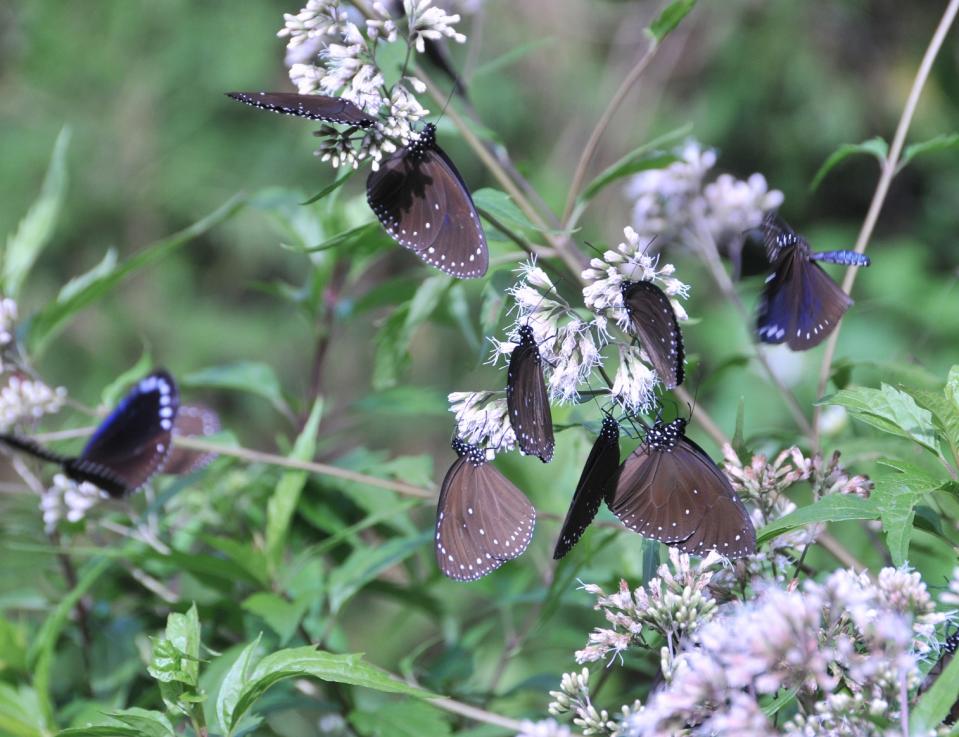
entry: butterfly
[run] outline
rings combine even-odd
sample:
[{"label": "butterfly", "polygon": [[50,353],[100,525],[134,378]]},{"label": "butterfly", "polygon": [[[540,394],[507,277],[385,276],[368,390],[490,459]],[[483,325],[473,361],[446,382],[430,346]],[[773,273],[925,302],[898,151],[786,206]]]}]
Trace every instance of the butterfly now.
[{"label": "butterfly", "polygon": [[866,256],[849,250],[813,252],[808,242],[771,212],[760,225],[769,260],[774,264],[774,272],[768,276],[760,299],[757,318],[757,334],[761,342],[775,344],[786,342],[792,350],[807,350],[819,344],[831,333],[853,302],[822,268],[815,262],[820,261],[849,266],[868,266],[871,262]]},{"label": "butterfly", "polygon": [[[921,695],[931,687],[950,663],[959,649],[959,632],[955,632],[946,638],[945,645],[941,656],[929,671],[920,686],[917,695]],[[959,699],[952,704],[949,712],[942,722],[947,725],[954,725],[959,718]]]},{"label": "butterfly", "polygon": [[96,429],[79,456],[73,457],[58,454],[40,445],[31,439],[12,435],[0,435],[0,442],[44,460],[60,464],[66,476],[77,482],[88,481],[114,497],[121,497],[141,487],[161,469],[171,450],[171,438],[179,404],[177,387],[171,376],[165,371],[157,371],[140,380],[111,413]]},{"label": "butterfly", "polygon": [[[172,434],[176,437],[202,437],[212,435],[220,431],[221,427],[219,416],[213,409],[199,405],[183,405],[177,412]],[[191,473],[205,467],[217,457],[217,453],[197,451],[174,446],[163,467],[162,473],[170,475],[179,475]]]},{"label": "butterfly", "polygon": [[642,535],[679,548],[682,552],[702,555],[713,549],[728,558],[744,557],[755,552],[756,534],[748,513],[726,477],[702,448],[685,436],[686,419],[678,418],[668,423],[658,420],[647,431],[644,441],[621,465],[617,482],[607,501],[614,514],[630,529]]},{"label": "butterfly", "polygon": [[619,425],[612,416],[606,415],[600,432],[590,452],[580,477],[553,553],[553,558],[558,560],[567,554],[576,544],[597,513],[602,502],[607,497],[620,465],[619,440]]},{"label": "butterfly", "polygon": [[457,278],[475,278],[483,276],[488,269],[489,259],[487,241],[468,187],[450,159],[436,143],[436,126],[429,123],[411,143],[380,163],[378,169],[370,173],[367,182],[367,202],[391,237],[427,263]]},{"label": "butterfly", "polygon": [[231,92],[226,95],[245,104],[261,109],[298,117],[366,128],[371,127],[376,121],[351,101],[342,98],[319,95],[305,95],[294,93],[248,92]]},{"label": "butterfly", "polygon": [[512,350],[508,367],[506,392],[509,419],[520,449],[524,454],[537,456],[546,464],[552,459],[555,445],[549,399],[542,366],[542,360],[532,328],[527,324],[519,328],[520,343]]},{"label": "butterfly", "polygon": [[630,331],[638,337],[657,374],[667,389],[675,388],[684,381],[684,343],[676,315],[668,297],[659,287],[648,281],[631,282],[626,280],[621,286],[623,305],[629,319]]},{"label": "butterfly", "polygon": [[451,444],[458,456],[447,472],[442,484],[438,503],[435,533],[435,552],[438,564],[443,574],[456,580],[471,581],[486,575],[524,552],[532,538],[536,515],[535,510],[523,493],[494,467],[489,464],[484,450],[455,438]]}]

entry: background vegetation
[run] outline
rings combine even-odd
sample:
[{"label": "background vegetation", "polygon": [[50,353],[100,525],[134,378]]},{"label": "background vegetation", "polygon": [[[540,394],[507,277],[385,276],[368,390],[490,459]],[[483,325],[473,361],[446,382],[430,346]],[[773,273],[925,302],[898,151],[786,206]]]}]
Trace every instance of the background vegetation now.
[{"label": "background vegetation", "polygon": [[[273,36],[290,4],[29,0],[0,8],[0,136],[4,142],[0,231],[12,234],[43,190],[49,204],[49,237],[19,295],[21,331],[40,374],[84,406],[96,406],[115,379],[141,361],[171,369],[187,398],[215,405],[237,445],[284,455],[290,453],[415,487],[420,495],[224,457],[196,478],[159,483],[156,494],[97,512],[113,526],[82,522],[59,539],[45,536],[35,496],[7,469],[0,502],[0,733],[30,737],[93,721],[119,707],[163,708],[146,663],[170,612],[185,613],[194,602],[202,628],[202,687],[214,688],[246,645],[261,635],[265,652],[312,642],[336,653],[365,652],[367,661],[439,693],[511,719],[540,718],[556,682],[596,621],[591,598],[576,590],[576,577],[613,588],[621,576],[639,584],[659,556],[638,537],[600,527],[559,567],[549,555],[590,440],[584,431],[561,432],[554,463],[505,455],[499,464],[542,512],[534,542],[523,558],[468,586],[442,579],[432,559],[433,491],[451,460],[446,392],[499,384],[503,377],[484,365],[483,339],[500,320],[497,301],[522,255],[505,239],[492,244],[497,267],[486,280],[451,285],[379,235],[311,255],[303,250],[372,219],[357,175],[335,196],[301,208],[335,176],[311,156],[310,124],[244,110],[221,94],[231,89],[287,89],[282,42]],[[812,177],[839,144],[892,136],[919,61],[942,12],[941,3],[901,4],[890,0],[818,2],[731,0],[699,6],[667,40],[601,142],[593,174],[632,148],[690,122],[695,138],[719,150],[718,170],[744,177],[757,170],[786,195],[782,214],[820,248],[851,247],[876,187],[876,159],[849,157],[811,192]],[[657,2],[489,1],[455,54],[484,127],[508,149],[516,165],[555,210],[561,210],[577,159],[599,115],[646,43],[643,30],[662,8]],[[837,385],[941,387],[957,356],[954,223],[959,181],[949,139],[938,154],[918,157],[894,182],[869,249],[874,265],[859,278],[837,351]],[[743,396],[745,437],[755,449],[774,450],[803,440],[777,390],[763,381],[741,321],[694,256],[677,249],[669,255],[693,290],[686,310],[702,320],[685,330],[695,361],[689,388],[724,432],[732,435]],[[257,703],[257,735],[313,735],[322,716],[342,713],[362,734],[399,734],[397,723],[430,724],[428,733],[504,733],[500,728],[360,688],[284,685]],[[959,56],[950,37],[934,68],[912,126],[911,141],[951,132],[959,110]],[[908,558],[931,584],[946,583],[954,558],[955,506],[938,499],[918,515],[936,535],[915,537]],[[824,441],[857,473],[874,473],[876,458],[895,440],[849,420]],[[601,244],[618,242],[631,205],[615,185],[592,201],[575,238]],[[815,399],[822,348],[803,354],[777,354],[808,417]],[[873,568],[889,561],[889,549],[859,522],[843,522],[833,530],[851,557]],[[643,694],[656,663],[638,659],[611,676],[604,697],[619,704]],[[474,191],[496,185],[446,119],[441,139]],[[125,278],[97,281],[81,302],[64,304],[61,286],[97,267]],[[84,412],[68,409],[42,426],[56,431],[91,424]],[[738,287],[748,307],[754,306],[762,280],[753,276]],[[814,570],[835,567],[837,560],[818,547],[807,558]],[[596,419],[575,408],[556,412],[559,423]],[[114,271],[109,253],[121,264],[154,253],[140,269]],[[215,689],[204,704],[207,724],[217,725]],[[693,425],[692,434],[718,459],[718,446]],[[269,510],[281,497],[295,505],[288,518]],[[188,639],[192,624],[186,616],[170,625]],[[161,242],[199,222],[189,239]]]}]

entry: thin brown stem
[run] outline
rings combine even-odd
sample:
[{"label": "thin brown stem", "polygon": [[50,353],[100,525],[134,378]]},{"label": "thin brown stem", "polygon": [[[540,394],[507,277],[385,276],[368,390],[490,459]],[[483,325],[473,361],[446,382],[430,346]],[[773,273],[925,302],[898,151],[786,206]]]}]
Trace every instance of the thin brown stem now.
[{"label": "thin brown stem", "polygon": [[643,55],[625,78],[613,96],[593,130],[581,155],[576,167],[561,220],[564,224],[568,223],[586,176],[589,167],[594,157],[600,141],[615,114],[626,98],[629,92],[640,78],[653,58],[659,46],[655,40],[651,40],[649,46]]},{"label": "thin brown stem", "polygon": [[435,490],[415,486],[401,482],[377,477],[322,463],[303,461],[241,447],[229,447],[191,437],[175,437],[174,445],[195,450],[229,456],[252,462],[257,462],[334,477],[367,485],[390,490],[406,495],[431,499],[435,497]]},{"label": "thin brown stem", "polygon": [[[959,11],[959,0],[950,0],[924,54],[905,105],[887,155],[881,166],[881,174],[868,211],[854,248],[857,253],[863,253],[868,245],[893,179],[896,174],[904,144],[923,89],[947,34]],[[827,341],[820,369],[817,396],[823,397],[831,372],[832,363],[841,327],[841,321]],[[850,267],[845,274],[842,287],[847,294],[851,293],[859,267]],[[818,422],[822,409],[818,404],[814,409],[813,421],[814,429],[814,447],[819,447]]]}]

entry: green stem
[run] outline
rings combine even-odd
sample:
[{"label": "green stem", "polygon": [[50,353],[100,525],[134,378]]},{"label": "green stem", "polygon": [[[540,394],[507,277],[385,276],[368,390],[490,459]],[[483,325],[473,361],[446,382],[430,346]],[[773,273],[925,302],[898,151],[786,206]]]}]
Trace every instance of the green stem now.
[{"label": "green stem", "polygon": [[[857,253],[862,253],[866,250],[898,166],[902,150],[923,89],[947,34],[959,11],[959,0],[950,0],[932,37],[918,69],[887,155],[881,166],[881,174],[868,211],[854,248]],[[832,363],[842,323],[840,323],[828,339],[820,368],[817,396],[823,397],[831,372]],[[842,284],[843,292],[850,293],[858,272],[858,267],[849,267]],[[822,410],[820,404],[813,408],[813,447],[819,449],[818,421]]]}]

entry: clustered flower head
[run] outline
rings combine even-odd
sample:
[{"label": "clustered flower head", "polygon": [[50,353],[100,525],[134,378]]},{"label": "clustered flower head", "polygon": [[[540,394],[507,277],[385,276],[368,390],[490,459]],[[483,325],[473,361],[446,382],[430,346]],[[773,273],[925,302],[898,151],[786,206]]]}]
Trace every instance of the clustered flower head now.
[{"label": "clustered flower head", "polygon": [[62,474],[55,474],[53,484],[46,493],[41,496],[40,507],[46,532],[51,533],[56,529],[60,521],[64,519],[71,523],[76,523],[84,519],[88,510],[94,506],[103,499],[109,498],[107,494],[91,483],[85,481],[78,483]]},{"label": "clustered flower head", "polygon": [[[565,674],[559,691],[551,692],[550,714],[575,713],[578,725],[615,737],[649,737],[676,734],[707,737],[722,734],[802,737],[818,735],[886,736],[884,724],[897,724],[904,697],[914,697],[922,680],[921,660],[938,656],[942,637],[954,614],[940,611],[918,574],[907,567],[882,569],[876,579],[850,570],[837,570],[821,583],[812,580],[785,587],[771,581],[755,582],[748,601],[734,600],[702,609],[695,625],[684,627],[673,656],[660,658],[664,681],[643,704],[624,705],[621,718],[612,719],[590,701],[587,672]],[[676,556],[671,556],[671,568],[660,568],[660,580],[672,575],[672,604],[662,594],[656,601],[647,593],[645,600],[624,586],[618,594],[607,596],[596,587],[590,587],[616,630],[623,631],[627,619],[634,630],[649,623],[655,610],[683,611],[674,597],[703,583],[709,571],[697,573]],[[794,695],[776,723],[762,709],[771,697],[784,694]],[[660,632],[676,632],[676,618],[660,618]],[[940,605],[959,600],[954,591],[941,597]],[[631,636],[629,646],[645,644]]]},{"label": "clustered flower head", "polygon": [[[320,94],[348,99],[376,120],[375,125],[360,131],[351,128],[343,132],[326,125],[317,133],[323,140],[316,154],[334,167],[347,166],[355,168],[368,159],[376,170],[382,158],[416,137],[415,124],[430,113],[415,97],[426,89],[422,81],[410,76],[403,76],[389,86],[377,62],[378,45],[396,43],[400,38],[411,49],[423,54],[426,42],[448,37],[462,43],[467,38],[453,28],[461,17],[433,6],[431,0],[404,0],[402,7],[406,21],[406,34],[402,34],[388,7],[382,2],[373,2],[369,7],[374,17],[365,18],[347,2],[339,0],[309,0],[300,13],[284,15],[285,24],[277,35],[288,39],[287,48],[292,62],[288,74],[300,94]],[[304,58],[303,49],[310,51]]]},{"label": "clustered flower head", "polygon": [[516,444],[516,436],[509,422],[506,398],[491,392],[455,392],[449,394],[450,411],[454,413],[458,436],[468,443],[506,452],[512,450]]},{"label": "clustered flower head", "polygon": [[15,424],[27,420],[35,420],[46,414],[55,413],[60,410],[66,398],[66,390],[62,387],[52,389],[41,381],[25,378],[18,374],[9,375],[6,385],[0,391],[0,430],[5,431]]},{"label": "clustered flower head", "polygon": [[616,657],[632,645],[643,642],[643,629],[647,628],[661,635],[666,641],[664,658],[669,658],[685,636],[710,618],[717,607],[707,588],[722,557],[713,551],[693,565],[688,555],[671,548],[669,552],[669,563],[660,565],[656,576],[644,586],[631,591],[626,581],[621,580],[618,592],[607,595],[600,587],[593,584],[584,584],[581,588],[598,598],[594,609],[602,610],[611,628],[597,628],[590,634],[587,646],[575,654],[578,664]]},{"label": "clustered flower head", "polygon": [[633,222],[637,233],[647,242],[655,238],[663,246],[674,244],[695,247],[708,238],[719,248],[729,248],[736,242],[740,242],[744,232],[758,226],[766,212],[777,209],[783,202],[783,192],[769,189],[765,178],[756,172],[746,180],[739,180],[728,174],[722,174],[714,182],[706,183],[706,176],[716,163],[716,151],[703,148],[697,141],[689,140],[675,152],[677,160],[666,168],[642,172],[633,177],[626,189],[627,197],[634,201]]}]

